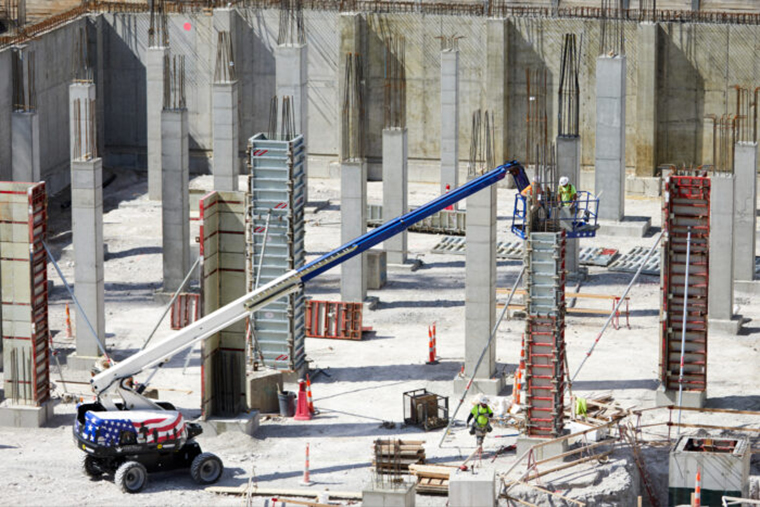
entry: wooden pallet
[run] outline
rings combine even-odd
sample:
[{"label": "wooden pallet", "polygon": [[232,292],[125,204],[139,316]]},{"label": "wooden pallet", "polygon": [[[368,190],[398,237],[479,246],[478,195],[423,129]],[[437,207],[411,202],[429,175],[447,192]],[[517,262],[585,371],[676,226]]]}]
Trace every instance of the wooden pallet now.
[{"label": "wooden pallet", "polygon": [[424,494],[435,494],[448,495],[449,481],[449,474],[457,468],[452,466],[432,465],[410,465],[409,470],[411,474],[417,477],[417,492]]}]

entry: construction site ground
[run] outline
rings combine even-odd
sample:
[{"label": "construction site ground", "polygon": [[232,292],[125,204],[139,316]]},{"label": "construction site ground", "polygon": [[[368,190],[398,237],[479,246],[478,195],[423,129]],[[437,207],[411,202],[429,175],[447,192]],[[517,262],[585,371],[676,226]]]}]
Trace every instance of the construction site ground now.
[{"label": "construction site ground", "polygon": [[[442,430],[427,432],[403,424],[402,393],[422,388],[447,397],[453,411],[462,393],[454,392],[452,381],[460,370],[464,358],[465,256],[429,253],[441,237],[429,234],[409,233],[410,257],[423,260],[423,267],[415,272],[389,270],[386,287],[369,293],[380,300],[376,310],[364,312],[364,325],[375,329],[360,342],[307,338],[307,354],[312,369],[314,402],[320,414],[309,422],[264,415],[254,437],[235,432],[198,438],[204,450],[219,454],[227,467],[219,486],[238,486],[252,480],[261,487],[315,491],[330,490],[360,492],[372,478],[372,442],[380,437],[424,441],[428,462],[457,465],[475,450],[475,440],[460,423],[440,448]],[[72,441],[74,403],[57,403],[53,419],[41,430],[0,428],[0,468],[3,486],[2,505],[177,505],[240,504],[240,497],[212,495],[193,483],[188,473],[153,474],[145,491],[127,499],[109,479],[89,480],[80,469],[81,454]],[[146,174],[121,171],[104,191],[105,282],[108,345],[117,361],[139,350],[165,308],[153,298],[162,278],[160,203],[148,201]],[[576,395],[587,397],[609,394],[625,408],[654,407],[658,373],[660,277],[644,275],[631,290],[630,328],[608,329],[572,386]],[[736,294],[737,312],[747,320],[740,336],[710,334],[707,407],[760,410],[760,306],[749,296]],[[603,466],[594,461],[541,478],[544,487],[594,505],[625,505],[639,494],[628,449],[621,445]],[[307,260],[340,245],[339,180],[311,180],[310,201],[330,201],[326,208],[306,216]],[[184,352],[165,366],[152,380],[162,399],[173,402],[191,419],[200,416],[200,351],[196,348],[183,375]],[[582,241],[582,246],[605,246],[626,252],[636,246],[651,246],[661,223],[659,198],[627,199],[626,215],[651,216],[653,229],[647,238],[601,237]],[[66,277],[73,280],[69,199],[62,195],[50,200],[51,233],[49,241]],[[566,335],[569,370],[574,373],[599,334],[606,317],[568,315]],[[74,341],[65,337],[65,304],[71,300],[51,264],[50,325],[60,358],[74,350]],[[498,370],[512,374],[519,359],[523,321],[504,320],[497,336]],[[624,290],[633,275],[593,267],[580,292],[618,295]],[[668,446],[646,446],[643,455],[661,502],[667,500]],[[491,452],[515,442],[515,437],[493,438],[515,430],[498,428],[486,438],[483,466],[505,472],[516,459],[514,451],[502,453],[492,461]],[[316,300],[339,300],[339,267],[309,283],[305,293]],[[509,230],[515,190],[499,188],[499,241],[515,241]],[[723,426],[745,423],[757,428],[760,421],[731,415],[683,413],[683,421]],[[423,204],[437,195],[438,184],[410,184],[409,205]],[[87,375],[63,366],[67,389],[88,398]],[[498,263],[498,287],[510,288],[522,265],[518,260]],[[427,365],[428,325],[437,326],[438,365]],[[301,486],[306,443],[310,444],[312,487]],[[664,426],[644,429],[645,440],[663,440],[669,430]],[[667,421],[668,410],[644,412],[642,423]],[[446,505],[447,497],[417,495],[417,505]],[[382,203],[382,183],[370,182],[369,203]],[[524,498],[546,506],[549,497],[526,489]],[[211,188],[211,176],[194,178],[192,188]],[[163,340],[172,332],[166,319],[153,340]],[[51,373],[59,396],[64,390],[54,361]],[[472,405],[468,399],[456,417],[462,423]],[[754,459],[752,475],[760,475],[760,467]],[[192,222],[192,237],[197,236],[198,222]],[[253,504],[262,506],[265,498],[257,497]]]}]

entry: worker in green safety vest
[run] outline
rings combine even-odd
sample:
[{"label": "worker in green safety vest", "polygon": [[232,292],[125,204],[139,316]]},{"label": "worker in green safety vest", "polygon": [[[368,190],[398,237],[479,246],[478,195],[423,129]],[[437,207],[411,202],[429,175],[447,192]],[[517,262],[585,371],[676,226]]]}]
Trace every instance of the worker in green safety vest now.
[{"label": "worker in green safety vest", "polygon": [[493,411],[488,404],[489,400],[486,396],[481,394],[476,398],[476,402],[467,419],[467,424],[470,425],[470,421],[474,420],[470,428],[470,434],[476,436],[476,440],[478,447],[482,446],[485,435],[493,429],[490,423],[490,420],[493,415]]},{"label": "worker in green safety vest", "polygon": [[568,176],[562,176],[559,181],[559,185],[558,192],[560,200],[560,205],[564,207],[570,207],[574,206],[577,196],[577,192],[575,187],[570,182]]}]

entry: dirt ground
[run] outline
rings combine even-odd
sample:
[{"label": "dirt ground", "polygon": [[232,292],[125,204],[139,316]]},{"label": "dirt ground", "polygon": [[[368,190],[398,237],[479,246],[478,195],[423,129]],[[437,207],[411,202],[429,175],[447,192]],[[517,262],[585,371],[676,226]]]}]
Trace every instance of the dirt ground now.
[{"label": "dirt ground", "polygon": [[[460,423],[441,447],[442,430],[428,433],[403,425],[402,393],[422,388],[448,397],[453,411],[462,393],[453,392],[452,380],[460,370],[464,354],[464,256],[434,254],[429,251],[441,239],[433,235],[409,233],[410,257],[422,259],[424,266],[416,272],[389,271],[386,287],[369,293],[380,301],[376,311],[364,311],[364,324],[375,330],[361,342],[307,339],[306,349],[312,370],[320,368],[329,373],[314,376],[313,393],[319,416],[305,422],[265,417],[254,438],[238,433],[198,437],[203,449],[219,454],[227,467],[219,486],[238,486],[253,476],[258,486],[319,491],[326,489],[359,492],[372,478],[372,441],[378,437],[423,440],[429,462],[458,464],[475,449],[475,442]],[[0,428],[0,474],[4,486],[0,505],[240,505],[240,497],[215,496],[196,486],[187,473],[153,474],[144,493],[127,498],[107,479],[92,481],[80,471],[80,452],[72,443],[73,404],[59,403],[48,426],[37,430]],[[146,175],[121,170],[105,190],[104,238],[107,245],[105,268],[106,320],[109,347],[117,359],[127,357],[141,346],[164,310],[153,295],[161,286],[161,210],[158,203],[148,201]],[[611,329],[603,336],[574,383],[574,393],[587,397],[610,393],[623,407],[654,407],[658,359],[660,278],[643,275],[632,290],[630,328]],[[710,334],[708,407],[760,411],[760,309],[755,298],[737,293],[735,310],[747,320],[740,336]],[[542,479],[545,487],[595,505],[625,505],[638,494],[629,451],[621,446],[606,465],[578,466]],[[327,208],[307,216],[306,241],[308,260],[340,245],[339,180],[311,180],[310,200],[331,202]],[[194,349],[188,370],[183,373],[185,353],[176,357],[155,376],[152,384],[191,419],[200,415],[200,383],[199,350]],[[74,279],[69,208],[65,195],[50,200],[50,244],[67,279]],[[604,324],[605,316],[567,317],[566,339],[570,372],[575,372]],[[653,232],[644,239],[601,237],[583,241],[582,246],[614,247],[626,252],[635,246],[651,246],[660,225],[660,199],[628,199],[626,214],[652,217]],[[60,358],[74,350],[74,341],[65,337],[64,308],[70,298],[51,264],[50,325]],[[523,321],[505,320],[498,331],[497,350],[498,370],[512,373],[518,361]],[[515,442],[512,430],[497,428],[486,440],[483,467],[505,472],[517,458],[513,450],[492,459],[490,453]],[[579,288],[585,293],[620,294],[633,276],[590,267],[590,276]],[[661,502],[667,498],[668,446],[647,447],[644,456]],[[339,267],[309,283],[305,294],[316,299],[339,300]],[[758,418],[684,413],[684,422],[760,427]],[[499,189],[499,240],[516,241],[509,231],[514,190]],[[499,261],[498,287],[510,287],[520,270],[521,261]],[[410,205],[421,204],[436,196],[438,185],[410,184]],[[427,326],[437,324],[439,365],[427,365]],[[63,367],[68,390],[88,396],[87,377]],[[312,487],[301,487],[305,445],[310,443]],[[447,498],[417,495],[417,505],[444,506]],[[668,410],[645,412],[642,423],[668,420]],[[645,429],[646,439],[658,440],[668,435],[666,426]],[[381,203],[381,183],[369,183],[369,202]],[[524,497],[542,505],[563,505],[527,490]],[[58,394],[64,391],[55,362],[50,372]],[[211,188],[210,176],[194,178],[193,188]],[[153,340],[163,340],[172,333],[165,320]],[[468,399],[456,418],[462,422],[471,406]],[[386,420],[396,424],[391,430],[382,425]],[[256,497],[253,505],[263,505],[265,499]],[[760,475],[756,462],[752,474]]]}]

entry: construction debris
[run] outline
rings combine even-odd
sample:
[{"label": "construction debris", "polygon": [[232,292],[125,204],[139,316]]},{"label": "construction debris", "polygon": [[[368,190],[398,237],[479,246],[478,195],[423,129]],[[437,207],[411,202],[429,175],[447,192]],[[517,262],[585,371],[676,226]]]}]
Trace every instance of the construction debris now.
[{"label": "construction debris", "polygon": [[410,465],[425,464],[425,451],[423,445],[424,441],[411,441],[378,439],[374,442],[373,447],[374,458],[372,463],[375,468],[376,474],[389,474],[398,476],[402,474],[408,474],[410,471]]}]

